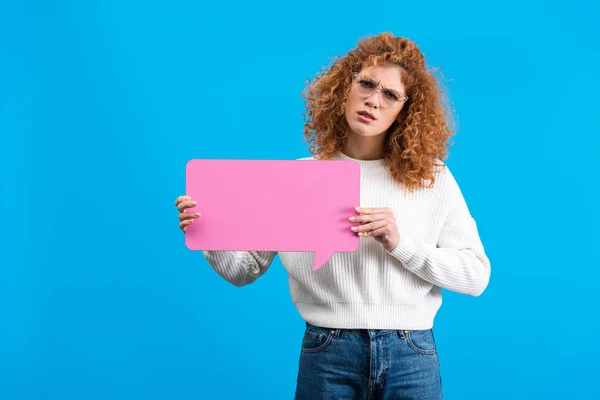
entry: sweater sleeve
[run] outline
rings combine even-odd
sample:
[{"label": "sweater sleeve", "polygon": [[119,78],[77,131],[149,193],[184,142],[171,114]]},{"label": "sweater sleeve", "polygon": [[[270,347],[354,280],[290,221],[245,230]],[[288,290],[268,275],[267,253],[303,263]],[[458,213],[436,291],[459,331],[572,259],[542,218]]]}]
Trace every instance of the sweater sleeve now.
[{"label": "sweater sleeve", "polygon": [[451,173],[447,171],[448,183],[446,187],[449,191],[441,195],[450,199],[450,210],[446,218],[435,246],[404,235],[400,231],[400,240],[397,246],[387,253],[399,260],[404,267],[426,281],[454,292],[475,296],[481,295],[489,283],[491,267],[480,238],[475,220],[471,215],[464,198],[458,185]]},{"label": "sweater sleeve", "polygon": [[253,283],[259,277],[265,273],[272,263],[277,253],[272,251],[210,251],[204,250],[203,253],[208,263],[221,277],[235,286],[239,287]]}]

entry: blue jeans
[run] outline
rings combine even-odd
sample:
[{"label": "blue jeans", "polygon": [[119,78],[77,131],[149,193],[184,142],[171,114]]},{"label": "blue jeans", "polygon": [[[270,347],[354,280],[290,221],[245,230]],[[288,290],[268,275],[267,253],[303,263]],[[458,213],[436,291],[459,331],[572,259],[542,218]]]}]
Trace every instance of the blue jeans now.
[{"label": "blue jeans", "polygon": [[341,329],[318,327],[307,323],[302,345],[295,397],[296,400],[345,399],[370,399],[435,400],[442,399],[442,389],[440,367],[435,341],[432,330],[387,330]]}]

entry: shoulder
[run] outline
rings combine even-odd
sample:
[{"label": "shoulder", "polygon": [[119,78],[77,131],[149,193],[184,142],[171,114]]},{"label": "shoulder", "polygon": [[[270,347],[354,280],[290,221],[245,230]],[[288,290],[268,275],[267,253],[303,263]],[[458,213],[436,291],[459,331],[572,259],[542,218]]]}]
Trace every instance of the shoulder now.
[{"label": "shoulder", "polygon": [[443,203],[451,204],[462,197],[462,193],[456,178],[452,170],[447,163],[437,160],[433,173],[435,181],[432,187],[425,189],[429,192]]},{"label": "shoulder", "polygon": [[451,169],[448,164],[438,159],[434,168],[435,183],[433,187],[437,187],[441,189],[450,189],[451,186],[457,186],[457,182],[453,173]]},{"label": "shoulder", "polygon": [[463,207],[466,202],[461,188],[455,175],[451,169],[447,164],[443,163],[443,167],[437,167],[436,177],[436,181],[434,185],[436,195],[442,202],[451,206],[451,208]]},{"label": "shoulder", "polygon": [[307,156],[309,157],[296,158],[296,160],[315,160],[317,159],[313,156]]}]

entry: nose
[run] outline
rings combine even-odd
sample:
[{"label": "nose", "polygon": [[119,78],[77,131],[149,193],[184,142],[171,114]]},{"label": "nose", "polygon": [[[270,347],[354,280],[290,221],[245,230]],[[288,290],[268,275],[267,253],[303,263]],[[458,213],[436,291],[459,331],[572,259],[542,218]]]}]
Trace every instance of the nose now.
[{"label": "nose", "polygon": [[375,91],[375,92],[371,94],[372,95],[365,99],[365,105],[369,107],[371,107],[378,110],[379,106],[380,98],[379,91]]}]

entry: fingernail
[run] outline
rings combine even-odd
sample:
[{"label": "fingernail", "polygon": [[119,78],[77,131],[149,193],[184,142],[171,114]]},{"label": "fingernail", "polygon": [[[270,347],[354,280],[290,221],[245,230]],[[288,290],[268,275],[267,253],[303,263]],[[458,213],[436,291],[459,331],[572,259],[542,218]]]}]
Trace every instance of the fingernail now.
[{"label": "fingernail", "polygon": [[190,204],[195,205],[198,203],[196,201],[191,201],[193,202]]},{"label": "fingernail", "polygon": [[196,215],[194,216],[199,217],[200,215],[200,213],[198,212],[194,214]]},{"label": "fingernail", "polygon": [[349,219],[350,221],[354,221],[355,219],[355,217],[350,217]]},{"label": "fingernail", "polygon": [[354,231],[358,230],[357,229],[357,227],[354,227],[354,226],[350,228]]}]

